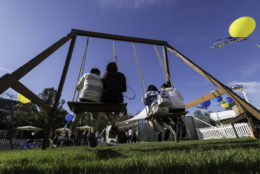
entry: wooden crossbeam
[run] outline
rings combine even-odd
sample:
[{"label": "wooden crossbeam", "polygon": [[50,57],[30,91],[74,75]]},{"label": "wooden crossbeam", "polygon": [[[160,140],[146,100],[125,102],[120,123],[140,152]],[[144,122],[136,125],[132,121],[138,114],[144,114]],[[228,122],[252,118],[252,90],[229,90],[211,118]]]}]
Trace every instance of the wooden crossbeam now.
[{"label": "wooden crossbeam", "polygon": [[24,96],[29,99],[34,103],[41,107],[45,110],[49,112],[51,109],[51,107],[42,100],[30,90],[20,82],[19,81],[15,83],[10,86],[16,91],[20,93]]},{"label": "wooden crossbeam", "polygon": [[75,35],[72,33],[71,33],[66,36],[62,38],[51,46],[36,56],[28,62],[22,66],[12,73],[10,74],[6,74],[0,78],[0,94],[1,94],[14,84],[20,79],[24,76],[29,72],[43,61],[50,55],[63,45],[70,39]]},{"label": "wooden crossbeam", "polygon": [[114,40],[125,41],[129,42],[142,43],[146,44],[163,45],[167,45],[167,43],[166,41],[156,40],[141,38],[137,37],[133,37],[118,35],[103,33],[88,31],[74,29],[73,28],[71,32],[77,35],[84,36],[86,36],[100,38]]},{"label": "wooden crossbeam", "polygon": [[215,98],[224,94],[225,93],[221,90],[217,90],[210,92],[211,93],[205,95],[190,102],[185,105],[185,109],[187,109],[197,105],[201,103],[211,99],[214,98]]},{"label": "wooden crossbeam", "polygon": [[228,124],[235,123],[244,119],[246,119],[246,115],[243,113],[242,113],[237,116],[231,119],[225,120],[221,122],[224,124]]},{"label": "wooden crossbeam", "polygon": [[[168,45],[167,48],[174,54],[191,67],[201,75],[212,83],[221,90],[227,95],[232,98],[235,102],[242,106],[250,113],[255,117],[260,120],[260,112],[253,106],[231,90],[230,88],[226,86],[215,78],[200,67],[190,60],[185,56],[179,52],[174,48],[172,46]],[[252,124],[251,126],[253,126]]]}]

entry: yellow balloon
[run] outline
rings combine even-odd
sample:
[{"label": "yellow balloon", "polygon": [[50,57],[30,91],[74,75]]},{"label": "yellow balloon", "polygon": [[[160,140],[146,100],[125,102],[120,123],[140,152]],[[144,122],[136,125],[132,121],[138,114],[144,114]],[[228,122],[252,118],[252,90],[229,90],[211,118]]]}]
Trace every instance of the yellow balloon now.
[{"label": "yellow balloon", "polygon": [[246,16],[247,17],[241,17],[232,22],[232,23],[229,28],[229,34],[233,37],[248,37],[254,30],[256,26],[256,23],[254,19],[250,17]]},{"label": "yellow balloon", "polygon": [[31,102],[31,101],[19,93],[17,96],[17,98],[21,103],[25,104]]},{"label": "yellow balloon", "polygon": [[223,103],[220,105],[224,108],[228,108],[229,106],[230,105],[226,102],[224,103]]}]

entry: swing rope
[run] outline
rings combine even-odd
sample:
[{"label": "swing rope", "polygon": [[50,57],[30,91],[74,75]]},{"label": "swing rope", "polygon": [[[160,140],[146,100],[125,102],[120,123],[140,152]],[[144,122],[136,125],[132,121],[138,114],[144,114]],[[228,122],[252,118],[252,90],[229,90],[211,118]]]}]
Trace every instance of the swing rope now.
[{"label": "swing rope", "polygon": [[[137,53],[136,48],[134,43],[133,42],[133,47],[134,51],[135,59],[138,71],[138,76],[140,81],[140,85],[142,90],[143,99],[145,96],[146,89],[144,80],[140,65],[139,59]],[[147,117],[149,113],[149,110],[146,106],[145,108],[146,113]]]},{"label": "swing rope", "polygon": [[[113,39],[113,44],[114,54],[114,58],[118,69],[119,69],[117,56],[115,44],[114,40]],[[128,86],[127,85],[128,90],[129,88],[130,90],[134,95],[131,97],[129,97],[125,95],[123,96],[129,100],[131,100],[135,99],[136,95],[135,91],[131,88]]]},{"label": "swing rope", "polygon": [[[156,52],[158,60],[160,64],[161,69],[165,79],[165,81],[167,81],[166,76],[166,71],[163,60],[162,61],[162,57],[161,57],[156,45],[154,45],[154,48]],[[170,78],[170,80],[171,85],[172,83]]]},{"label": "swing rope", "polygon": [[113,42],[113,46],[114,52],[114,56],[117,67],[117,69],[119,69],[117,56],[116,51],[116,49],[114,39]]},{"label": "swing rope", "polygon": [[76,102],[78,99],[78,97],[80,92],[76,90],[77,84],[80,78],[83,74],[85,65],[87,50],[88,46],[89,38],[89,36],[86,41],[86,45],[84,51],[81,64],[80,69],[76,83],[76,85],[73,96],[73,100],[71,101],[75,101],[75,96],[77,92]]},{"label": "swing rope", "polygon": [[165,76],[166,72],[165,74],[165,69],[163,65],[163,62],[157,47],[158,46],[154,45],[155,53],[156,51],[157,58],[159,62],[163,75],[166,81],[166,74]]},{"label": "swing rope", "polygon": [[143,98],[144,97],[146,89],[146,88],[143,76],[141,69],[139,60],[136,49],[135,44],[133,43],[134,57],[135,55],[136,64],[138,71],[138,75],[140,82],[141,89],[143,94]]}]

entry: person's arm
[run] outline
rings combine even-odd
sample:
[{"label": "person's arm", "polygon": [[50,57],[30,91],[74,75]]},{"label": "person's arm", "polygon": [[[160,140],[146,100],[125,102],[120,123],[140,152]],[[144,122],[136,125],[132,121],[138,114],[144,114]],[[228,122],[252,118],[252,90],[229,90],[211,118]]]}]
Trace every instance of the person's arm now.
[{"label": "person's arm", "polygon": [[147,98],[147,92],[142,98],[142,103],[144,103],[144,105],[148,105],[148,98],[147,100],[148,96]]},{"label": "person's arm", "polygon": [[83,75],[77,85],[76,88],[78,91],[82,89],[84,85],[84,79],[85,79],[84,75]]}]

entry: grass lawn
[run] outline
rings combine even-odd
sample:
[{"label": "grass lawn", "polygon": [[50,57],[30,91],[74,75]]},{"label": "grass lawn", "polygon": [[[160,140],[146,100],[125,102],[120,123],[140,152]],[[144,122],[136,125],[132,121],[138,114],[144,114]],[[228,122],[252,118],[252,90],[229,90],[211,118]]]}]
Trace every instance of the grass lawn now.
[{"label": "grass lawn", "polygon": [[38,149],[28,150],[12,150],[0,151],[0,173],[27,173],[25,174],[34,173],[40,174],[43,173],[49,174],[56,173],[95,173],[148,173],[260,173],[260,140],[253,140],[246,138],[239,139],[204,140],[184,141],[177,143],[172,142],[124,144],[116,146],[101,146],[96,148],[84,147],[74,147],[52,148],[45,150]]}]

